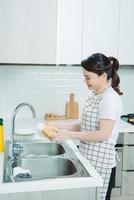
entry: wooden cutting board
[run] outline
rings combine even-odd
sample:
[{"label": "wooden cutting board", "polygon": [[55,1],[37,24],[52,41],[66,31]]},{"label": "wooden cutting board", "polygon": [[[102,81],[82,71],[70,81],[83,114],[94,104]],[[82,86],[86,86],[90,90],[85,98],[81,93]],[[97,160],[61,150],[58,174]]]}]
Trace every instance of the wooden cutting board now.
[{"label": "wooden cutting board", "polygon": [[78,119],[78,104],[79,103],[75,102],[74,94],[70,94],[70,98],[69,102],[66,103],[66,113],[65,114],[66,118],[71,119]]}]

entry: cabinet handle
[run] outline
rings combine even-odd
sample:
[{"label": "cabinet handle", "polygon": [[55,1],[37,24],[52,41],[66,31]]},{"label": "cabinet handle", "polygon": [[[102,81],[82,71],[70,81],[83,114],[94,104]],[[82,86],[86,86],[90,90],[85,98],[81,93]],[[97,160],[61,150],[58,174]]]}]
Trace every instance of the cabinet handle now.
[{"label": "cabinet handle", "polygon": [[120,162],[122,160],[119,158],[119,154],[118,156],[117,152],[115,156],[117,161]]}]

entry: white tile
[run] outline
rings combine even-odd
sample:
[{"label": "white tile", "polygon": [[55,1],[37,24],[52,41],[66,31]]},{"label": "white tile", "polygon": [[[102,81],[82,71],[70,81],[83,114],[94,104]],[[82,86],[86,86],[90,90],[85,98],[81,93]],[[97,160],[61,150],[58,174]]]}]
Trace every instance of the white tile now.
[{"label": "white tile", "polygon": [[[84,82],[82,71],[82,67],[69,67],[67,66],[63,67],[51,66],[53,67],[39,66],[0,66],[0,115],[5,118],[11,118],[12,113],[14,109],[18,104],[22,102],[26,102],[30,103],[35,106],[37,113],[37,118],[43,118],[46,111],[47,112],[53,112],[59,114],[65,114],[65,104],[69,99],[69,93],[75,93],[75,98],[78,103],[79,101],[80,108],[80,112],[86,96],[87,96],[88,90]],[[134,97],[133,87],[134,83],[134,68],[122,68],[119,72],[121,80],[120,86],[124,93],[122,99],[124,104],[124,108],[123,112],[126,113],[130,112],[134,112],[134,106],[133,101],[131,101]]]}]

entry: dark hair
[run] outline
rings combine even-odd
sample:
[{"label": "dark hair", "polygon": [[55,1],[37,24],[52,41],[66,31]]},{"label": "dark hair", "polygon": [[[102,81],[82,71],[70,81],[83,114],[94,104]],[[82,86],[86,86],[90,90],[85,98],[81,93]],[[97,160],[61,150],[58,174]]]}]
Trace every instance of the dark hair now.
[{"label": "dark hair", "polygon": [[120,79],[117,73],[117,72],[119,68],[119,63],[117,59],[113,57],[108,57],[100,53],[96,53],[94,54],[93,54],[89,57],[81,62],[82,67],[86,70],[92,72],[93,72],[99,75],[99,76],[106,72],[107,76],[107,80],[112,79],[111,84],[111,85],[116,92],[120,95],[124,94],[121,92],[119,87]]}]

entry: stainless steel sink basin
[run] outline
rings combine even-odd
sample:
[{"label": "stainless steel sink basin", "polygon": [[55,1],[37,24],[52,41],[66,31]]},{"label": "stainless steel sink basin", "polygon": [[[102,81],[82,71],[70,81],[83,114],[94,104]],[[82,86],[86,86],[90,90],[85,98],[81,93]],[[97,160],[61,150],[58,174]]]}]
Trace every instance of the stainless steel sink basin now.
[{"label": "stainless steel sink basin", "polygon": [[55,142],[51,143],[35,142],[26,142],[22,144],[22,150],[17,156],[21,157],[30,156],[28,157],[43,156],[52,156],[64,154],[65,152],[63,145]]},{"label": "stainless steel sink basin", "polygon": [[[69,176],[76,173],[77,171],[77,170],[74,163],[70,160],[68,159],[52,157],[53,158],[48,157],[50,158],[26,158],[18,159],[18,160],[13,162],[12,165],[12,169],[15,167],[20,167],[24,169],[29,169],[32,176],[30,180],[36,180],[50,178],[55,177],[57,178],[63,176]],[[26,179],[20,178],[15,178],[16,181],[28,180],[30,179]]]},{"label": "stainless steel sink basin", "polygon": [[[37,157],[35,158],[25,158],[17,159],[17,160],[10,163],[10,170],[7,170],[5,173],[4,178],[4,182],[11,182],[28,181],[44,179],[53,178],[68,177],[73,176],[77,173],[77,169],[73,161],[69,159],[56,157],[40,157],[42,158]],[[13,169],[16,167],[21,167],[21,168],[30,170],[30,174],[33,176],[30,178],[14,177],[10,175],[13,174]],[[9,172],[9,173],[6,172],[10,171]]]}]

